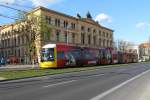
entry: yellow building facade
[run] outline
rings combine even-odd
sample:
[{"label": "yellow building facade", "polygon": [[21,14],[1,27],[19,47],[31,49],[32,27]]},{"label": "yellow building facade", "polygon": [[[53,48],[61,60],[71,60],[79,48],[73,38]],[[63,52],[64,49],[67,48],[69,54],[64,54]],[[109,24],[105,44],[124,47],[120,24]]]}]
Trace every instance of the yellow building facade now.
[{"label": "yellow building facade", "polygon": [[[36,8],[30,12],[37,16],[40,16],[44,18],[47,24],[51,25],[51,30],[49,35],[45,35],[48,33],[44,33],[44,35],[45,36],[39,35],[35,42],[36,48],[36,54],[39,62],[40,60],[40,50],[43,45],[50,43],[65,43],[73,45],[85,47],[102,48],[109,47],[113,47],[113,30],[110,29],[102,26],[100,24],[89,18],[79,18],[71,16],[58,12],[42,7],[38,7]],[[28,49],[25,45],[29,42],[26,38],[26,36],[24,36],[23,31],[25,31],[24,27],[20,27],[19,23],[17,24],[13,23],[15,24],[6,25],[2,26],[0,30],[0,56],[6,58],[10,56],[14,56],[18,58],[18,62],[20,63],[29,64],[31,63],[31,57],[25,53],[29,50]],[[30,37],[30,33],[28,33],[29,35]]]}]

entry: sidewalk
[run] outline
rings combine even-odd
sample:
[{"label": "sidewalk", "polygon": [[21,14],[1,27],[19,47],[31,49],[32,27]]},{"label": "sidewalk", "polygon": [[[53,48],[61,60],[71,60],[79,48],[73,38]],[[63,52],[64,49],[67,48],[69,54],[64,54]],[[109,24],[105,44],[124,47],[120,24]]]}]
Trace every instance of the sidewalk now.
[{"label": "sidewalk", "polygon": [[38,69],[39,67],[39,65],[37,63],[36,65],[32,66],[34,65],[8,65],[0,66],[0,71],[7,70],[18,70],[31,69]]}]

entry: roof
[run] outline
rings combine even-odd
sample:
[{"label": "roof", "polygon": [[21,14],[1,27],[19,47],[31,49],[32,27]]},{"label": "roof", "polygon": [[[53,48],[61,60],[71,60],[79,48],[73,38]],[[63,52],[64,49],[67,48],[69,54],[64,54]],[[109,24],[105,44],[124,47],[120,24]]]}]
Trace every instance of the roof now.
[{"label": "roof", "polygon": [[138,46],[142,48],[143,47],[150,47],[150,42],[145,42],[147,43],[143,43]]},{"label": "roof", "polygon": [[100,27],[108,30],[114,32],[114,30],[107,28],[103,26],[102,26],[98,23],[92,19],[86,18],[80,18],[80,19],[73,16],[68,15],[64,13],[59,12],[46,8],[42,6],[38,6],[38,7],[32,10],[31,12],[34,12],[40,9],[43,10],[55,13],[59,15],[60,15],[71,18],[75,20],[83,21],[84,22],[96,25]]},{"label": "roof", "polygon": [[[85,22],[90,24],[95,25],[101,28],[103,28],[110,31],[114,32],[115,31],[106,27],[102,26],[98,23],[92,19],[86,18],[80,18],[80,19],[66,14],[59,12],[46,8],[42,6],[39,6],[34,9],[28,12],[29,13],[34,12],[41,9],[42,10],[50,12],[63,16],[68,17],[75,20]],[[13,23],[11,24],[4,25],[0,26],[2,27],[2,29],[10,26],[13,25],[17,24],[18,23]]]}]

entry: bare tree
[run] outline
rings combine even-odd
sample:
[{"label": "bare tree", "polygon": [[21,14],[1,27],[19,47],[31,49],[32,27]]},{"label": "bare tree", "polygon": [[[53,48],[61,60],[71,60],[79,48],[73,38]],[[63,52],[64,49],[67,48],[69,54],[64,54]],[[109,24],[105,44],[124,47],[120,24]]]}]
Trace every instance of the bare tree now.
[{"label": "bare tree", "polygon": [[134,46],[134,43],[128,41],[122,40],[118,40],[117,43],[117,47],[119,51],[121,51],[126,52],[130,50],[128,49]]}]

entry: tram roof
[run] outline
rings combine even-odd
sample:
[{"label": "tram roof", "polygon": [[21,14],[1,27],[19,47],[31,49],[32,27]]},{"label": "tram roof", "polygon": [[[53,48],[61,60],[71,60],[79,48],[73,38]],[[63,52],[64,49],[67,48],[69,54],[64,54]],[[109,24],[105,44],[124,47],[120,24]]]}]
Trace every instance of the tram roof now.
[{"label": "tram roof", "polygon": [[43,48],[52,48],[56,47],[56,44],[47,44],[42,47]]}]

